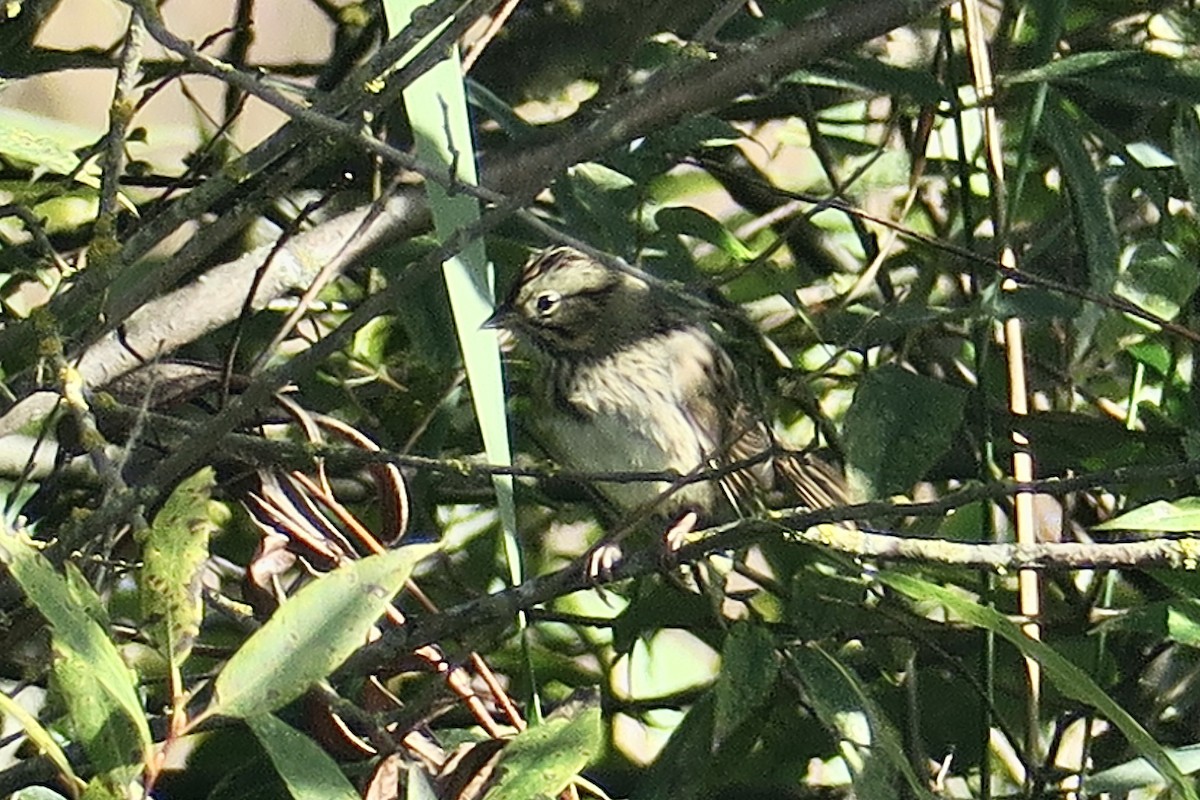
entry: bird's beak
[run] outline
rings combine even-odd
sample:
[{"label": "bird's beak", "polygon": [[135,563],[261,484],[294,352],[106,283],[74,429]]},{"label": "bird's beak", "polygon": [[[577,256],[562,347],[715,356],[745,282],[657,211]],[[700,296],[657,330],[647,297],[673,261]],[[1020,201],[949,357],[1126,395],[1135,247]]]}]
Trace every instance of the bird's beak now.
[{"label": "bird's beak", "polygon": [[481,324],[481,329],[504,330],[508,330],[515,313],[509,303],[503,303],[495,309],[493,314]]}]

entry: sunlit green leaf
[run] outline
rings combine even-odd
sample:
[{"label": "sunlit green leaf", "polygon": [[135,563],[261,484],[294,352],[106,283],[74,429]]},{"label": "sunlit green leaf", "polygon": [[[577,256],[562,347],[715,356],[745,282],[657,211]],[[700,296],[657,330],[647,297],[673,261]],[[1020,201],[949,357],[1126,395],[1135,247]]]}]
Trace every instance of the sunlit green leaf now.
[{"label": "sunlit green leaf", "polygon": [[[491,464],[510,464],[512,459],[499,342],[492,332],[481,327],[494,310],[494,273],[482,238],[474,238],[441,266],[485,452]],[[445,178],[473,186],[480,183],[460,54],[455,45],[443,57],[404,89],[405,107],[419,160],[429,167],[444,171]],[[430,180],[424,184],[437,237],[441,243],[447,243],[480,220],[480,202],[468,193],[452,191],[441,183]],[[516,535],[516,515],[511,476],[492,476],[510,581],[521,581],[522,558]],[[389,36],[395,36],[421,13],[429,13],[426,0],[385,0],[382,5]],[[423,43],[405,54],[406,61],[424,47]],[[448,15],[438,28],[450,23]]]},{"label": "sunlit green leaf", "polygon": [[246,717],[245,722],[258,739],[294,800],[357,800],[361,797],[330,755],[310,738],[270,714],[258,714]]},{"label": "sunlit green leaf", "polygon": [[[54,642],[53,686],[67,710],[68,723],[75,740],[82,744],[93,766],[119,784],[124,784],[141,772],[143,756],[143,742],[136,723],[115,704],[96,674],[92,664],[78,653]],[[95,791],[101,791],[99,783]]]},{"label": "sunlit green leaf", "polygon": [[143,565],[138,574],[139,595],[142,618],[148,633],[162,655],[180,664],[185,661],[199,632],[203,613],[200,578],[209,554],[208,542],[216,527],[211,518],[210,499],[216,476],[212,468],[205,468],[181,483],[170,496],[148,529],[141,534]]},{"label": "sunlit green leaf", "polygon": [[66,581],[23,533],[5,527],[0,534],[0,560],[32,603],[50,624],[57,667],[63,670],[58,686],[70,710],[78,712],[84,744],[95,744],[88,752],[94,758],[104,758],[107,765],[129,763],[129,759],[143,760],[151,739],[148,723],[136,690],[136,676],[123,662],[111,638],[72,595]]},{"label": "sunlit green leaf", "polygon": [[1125,530],[1179,533],[1193,533],[1200,530],[1200,497],[1185,497],[1170,501],[1155,501],[1121,514],[1094,527],[1098,530]]},{"label": "sunlit green leaf", "polygon": [[598,690],[579,692],[547,717],[544,722],[526,730],[505,746],[497,768],[499,780],[485,795],[485,800],[524,800],[541,797],[554,797],[560,794],[583,768],[599,755],[603,742]]},{"label": "sunlit green leaf", "polygon": [[1114,290],[1116,294],[1129,300],[1141,308],[1167,320],[1174,319],[1191,298],[1200,284],[1200,271],[1170,243],[1157,241],[1139,242],[1123,254],[1121,267]]},{"label": "sunlit green leaf", "polygon": [[12,108],[0,109],[0,158],[20,166],[30,166],[43,171],[61,175],[69,174],[80,162],[74,151],[94,140],[94,135],[78,127]]},{"label": "sunlit green leaf", "polygon": [[367,634],[406,581],[417,563],[437,549],[434,545],[412,545],[352,562],[312,582],[283,604],[265,625],[241,645],[216,678],[213,700],[205,714],[244,718],[264,714],[284,706],[308,690],[317,681],[326,677],[366,641]]}]

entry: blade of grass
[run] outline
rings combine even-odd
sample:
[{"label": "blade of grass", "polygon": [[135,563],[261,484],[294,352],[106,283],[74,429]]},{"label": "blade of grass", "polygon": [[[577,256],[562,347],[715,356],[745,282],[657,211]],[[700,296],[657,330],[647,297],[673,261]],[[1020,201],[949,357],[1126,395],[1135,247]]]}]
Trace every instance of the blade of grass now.
[{"label": "blade of grass", "polygon": [[[476,240],[443,265],[443,273],[488,462],[496,464],[511,464],[511,456],[499,343],[494,334],[481,327],[494,308],[494,274],[481,240]],[[444,167],[454,180],[476,185],[478,178],[459,51],[454,46],[443,60],[417,79],[403,93],[419,161]],[[426,189],[438,239],[444,242],[457,230],[478,221],[480,214],[479,201],[467,195],[452,195],[443,187],[427,181]],[[523,580],[522,556],[517,538],[512,477],[492,476],[510,581],[515,586]],[[383,4],[389,32],[393,36],[405,27],[424,3],[419,0],[385,0]],[[524,632],[525,620],[522,614],[517,623]]]},{"label": "blade of grass", "polygon": [[42,726],[39,721],[15,700],[4,693],[0,691],[0,717],[11,717],[24,731],[29,740],[40,754],[44,755],[56,768],[60,777],[73,797],[78,797],[79,791],[86,786],[85,782],[75,774],[69,760],[52,733]]}]

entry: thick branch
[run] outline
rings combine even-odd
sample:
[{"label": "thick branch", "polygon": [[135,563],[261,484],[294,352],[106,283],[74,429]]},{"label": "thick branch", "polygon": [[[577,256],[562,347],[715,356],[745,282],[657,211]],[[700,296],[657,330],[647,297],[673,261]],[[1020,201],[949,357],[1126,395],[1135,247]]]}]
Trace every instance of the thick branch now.
[{"label": "thick branch", "polygon": [[[236,319],[254,283],[257,270],[267,263],[251,304],[255,311],[264,307],[272,300],[307,287],[322,268],[331,264],[339,269],[387,241],[411,234],[425,223],[425,207],[415,190],[407,190],[380,207],[363,206],[294,236],[281,246],[269,243],[213,269],[194,282],[150,302],[133,314],[120,332],[110,332],[82,355],[77,368],[86,387],[100,387],[146,363],[163,357]],[[45,416],[56,402],[56,394],[41,391],[18,403],[0,419],[0,436],[8,435]]]},{"label": "thick branch", "polygon": [[816,17],[762,45],[736,56],[708,61],[680,75],[662,75],[660,79],[620,100],[580,134],[526,152],[486,173],[488,183],[509,192],[523,193],[545,186],[547,174],[554,176],[567,165],[573,164],[691,115],[705,113],[731,101],[740,94],[815,61],[881,35],[949,4],[949,0],[859,0],[832,4]]},{"label": "thick branch", "polygon": [[[940,539],[914,538],[855,530],[832,525],[825,525],[803,531],[788,530],[788,538],[829,548],[855,557],[991,569],[1001,573],[1024,569],[1063,570],[1107,568],[1134,568],[1163,567],[1195,571],[1200,565],[1200,537],[1166,538],[1119,542],[1088,543],[1066,542],[1026,544],[1007,543],[976,544]],[[768,524],[737,530],[737,539],[778,529]],[[701,551],[727,546],[735,537],[718,536]]]}]

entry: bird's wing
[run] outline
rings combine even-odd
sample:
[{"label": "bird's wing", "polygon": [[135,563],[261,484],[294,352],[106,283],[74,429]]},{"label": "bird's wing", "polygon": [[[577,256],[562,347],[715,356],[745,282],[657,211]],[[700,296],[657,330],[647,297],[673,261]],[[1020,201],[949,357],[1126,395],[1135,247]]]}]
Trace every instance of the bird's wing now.
[{"label": "bird's wing", "polygon": [[705,382],[711,391],[702,405],[712,414],[716,440],[722,443],[718,463],[729,464],[758,459],[765,453],[774,450],[774,456],[731,474],[723,480],[723,487],[737,507],[747,511],[749,500],[781,494],[784,502],[801,504],[812,509],[848,506],[850,501],[842,472],[822,459],[810,453],[778,450],[768,428],[745,402],[733,363],[719,346],[714,345],[712,380]]},{"label": "bird's wing", "polygon": [[834,508],[850,505],[851,501],[841,472],[822,459],[810,453],[790,451],[777,455],[774,461],[775,472],[781,480],[781,488],[788,494],[793,496],[809,509]]},{"label": "bird's wing", "polygon": [[704,356],[691,361],[698,371],[693,375],[684,375],[680,385],[685,412],[707,440],[701,444],[710,457],[711,466],[726,466],[744,461],[754,462],[722,477],[720,483],[724,494],[732,506],[742,512],[750,512],[773,483],[770,462],[763,456],[772,448],[767,429],[743,402],[736,371],[727,354],[706,335],[697,340],[706,343],[708,349]]}]

